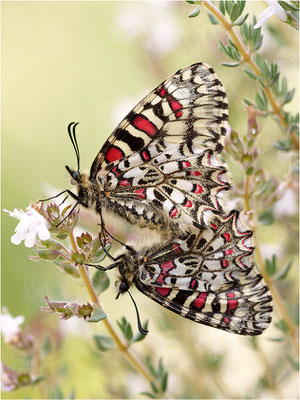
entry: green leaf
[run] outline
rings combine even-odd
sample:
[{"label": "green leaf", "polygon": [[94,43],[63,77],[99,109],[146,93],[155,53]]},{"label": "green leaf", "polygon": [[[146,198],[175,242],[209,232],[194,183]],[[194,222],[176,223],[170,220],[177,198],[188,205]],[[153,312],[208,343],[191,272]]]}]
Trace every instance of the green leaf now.
[{"label": "green leaf", "polygon": [[146,360],[146,366],[149,372],[152,376],[156,378],[156,372],[154,368],[150,357],[148,356],[147,355],[145,362]]},{"label": "green leaf", "polygon": [[53,395],[53,398],[56,399],[64,399],[63,391],[62,390],[59,385],[56,385]]},{"label": "green leaf", "polygon": [[240,26],[245,22],[249,15],[249,13],[245,14],[244,16],[242,16],[235,21],[234,25],[236,26]]},{"label": "green leaf", "polygon": [[255,95],[255,98],[256,104],[259,109],[263,111],[267,111],[268,109],[268,100],[266,96],[264,91],[262,89],[260,93],[257,92]]},{"label": "green leaf", "polygon": [[98,322],[106,318],[107,317],[106,313],[97,306],[94,306],[94,308],[91,317],[88,319],[86,320],[89,322]]},{"label": "green leaf", "polygon": [[285,340],[284,338],[280,337],[278,338],[267,338],[267,340],[277,342],[281,342]]},{"label": "green leaf", "polygon": [[289,354],[287,354],[287,358],[291,364],[294,369],[298,371],[299,369],[299,362],[298,360],[294,360]]},{"label": "green leaf", "polygon": [[148,398],[156,399],[157,397],[155,395],[148,392],[142,392],[139,394],[144,395],[150,397]]},{"label": "green leaf", "polygon": [[216,18],[212,13],[208,12],[208,17],[210,21],[212,24],[213,25],[218,25],[219,23],[217,19]]},{"label": "green leaf", "polygon": [[71,254],[71,259],[76,265],[80,265],[84,264],[85,260],[85,258],[84,254],[77,252],[75,252]]},{"label": "green leaf", "polygon": [[261,77],[260,77],[252,72],[250,69],[250,67],[249,69],[248,67],[244,69],[244,72],[252,79],[259,81],[261,80]]},{"label": "green leaf", "polygon": [[239,10],[239,5],[236,3],[234,3],[230,14],[230,18],[233,23],[239,16],[240,15]]},{"label": "green leaf", "polygon": [[51,238],[50,239],[41,241],[41,244],[47,248],[49,249],[53,249],[60,250],[64,247],[61,242],[58,241]]},{"label": "green leaf", "polygon": [[122,316],[121,322],[117,321],[118,324],[126,339],[130,342],[133,336],[133,334],[132,330],[131,325],[124,316],[123,318]]},{"label": "green leaf", "polygon": [[267,210],[259,214],[258,221],[260,225],[265,226],[272,225],[275,221],[275,219],[271,210]]},{"label": "green leaf", "polygon": [[275,327],[282,331],[282,332],[287,333],[288,331],[288,327],[284,320],[282,318],[281,320],[275,323],[274,322]]},{"label": "green leaf", "polygon": [[107,255],[107,254],[110,250],[112,245],[110,244],[108,244],[104,249],[101,247],[100,247],[96,250],[94,254],[91,255],[91,262],[96,264],[99,263],[104,260]]},{"label": "green leaf", "polygon": [[[146,338],[146,336],[140,332],[139,332],[132,338],[131,342],[134,343],[132,342],[137,342],[142,340]],[[148,329],[148,320],[143,324],[142,325],[143,329],[146,330]]]},{"label": "green leaf", "polygon": [[251,167],[249,168],[245,171],[246,175],[250,176],[251,175],[254,173],[254,167]]},{"label": "green leaf", "polygon": [[102,293],[109,287],[110,283],[109,279],[107,275],[104,271],[98,270],[97,270],[93,276],[92,281],[93,285],[97,295],[101,294]]},{"label": "green leaf", "polygon": [[154,382],[150,381],[150,384],[152,389],[154,393],[158,393],[159,391],[157,387]]},{"label": "green leaf", "polygon": [[266,271],[269,276],[273,276],[276,272],[277,267],[276,262],[276,257],[277,256],[273,255],[271,260],[267,259],[266,260],[265,265],[266,267]]},{"label": "green leaf", "polygon": [[228,14],[230,15],[232,11],[234,3],[234,1],[225,0],[225,7]]},{"label": "green leaf", "polygon": [[164,372],[162,377],[161,384],[161,388],[163,393],[167,390],[168,376],[168,372]]},{"label": "green leaf", "polygon": [[201,10],[200,7],[201,6],[197,6],[188,16],[189,18],[193,18],[198,16],[199,15]]},{"label": "green leaf", "polygon": [[284,138],[283,140],[276,142],[273,145],[273,147],[281,151],[285,151],[286,152],[291,150],[292,148],[292,143],[290,139],[291,138]]},{"label": "green leaf", "polygon": [[76,394],[75,389],[76,388],[72,388],[68,397],[68,400],[72,400],[75,399]]},{"label": "green leaf", "polygon": [[277,273],[274,277],[275,280],[282,280],[286,278],[288,274],[293,263],[292,259],[289,263],[288,263],[279,271]]},{"label": "green leaf", "polygon": [[114,348],[115,346],[115,345],[113,341],[110,337],[102,335],[94,335],[94,339],[98,350],[102,351],[106,351]]},{"label": "green leaf", "polygon": [[225,7],[224,0],[220,0],[219,3],[219,8],[222,14],[225,15],[226,12]]},{"label": "green leaf", "polygon": [[52,350],[52,346],[50,338],[47,334],[46,336],[43,343],[42,349],[42,353],[44,357],[48,356],[51,352]]},{"label": "green leaf", "polygon": [[230,63],[222,62],[221,65],[229,67],[236,67],[240,65],[240,62],[236,62]]},{"label": "green leaf", "polygon": [[195,4],[195,1],[191,0],[184,0],[188,3],[191,4]]},{"label": "green leaf", "polygon": [[[299,11],[299,6],[299,2],[296,3],[294,1],[294,5],[292,2],[282,1],[278,1],[278,2],[281,6],[283,8],[288,11]],[[297,8],[295,4],[297,4],[298,6]]]},{"label": "green leaf", "polygon": [[287,104],[288,103],[293,99],[295,91],[295,88],[294,88],[289,91],[288,92],[285,97],[284,102],[284,104]]},{"label": "green leaf", "polygon": [[46,376],[40,375],[31,382],[32,385],[35,385],[46,379]]}]

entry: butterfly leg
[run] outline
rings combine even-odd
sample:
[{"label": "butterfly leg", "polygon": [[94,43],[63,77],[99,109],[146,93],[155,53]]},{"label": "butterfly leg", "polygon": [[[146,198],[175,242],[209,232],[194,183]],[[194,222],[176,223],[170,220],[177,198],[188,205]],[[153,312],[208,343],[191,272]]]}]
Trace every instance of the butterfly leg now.
[{"label": "butterfly leg", "polygon": [[106,267],[103,267],[99,265],[86,263],[83,265],[93,267],[99,270],[104,271],[104,272],[112,269],[120,265],[120,261],[124,256],[124,254],[122,254],[115,258],[113,258],[114,261],[115,262],[110,265]]}]

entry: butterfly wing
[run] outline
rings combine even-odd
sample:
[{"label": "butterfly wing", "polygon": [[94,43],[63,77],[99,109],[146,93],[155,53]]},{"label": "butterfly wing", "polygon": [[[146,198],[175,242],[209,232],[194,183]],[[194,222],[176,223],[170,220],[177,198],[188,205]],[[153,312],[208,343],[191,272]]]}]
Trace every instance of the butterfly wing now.
[{"label": "butterfly wing", "polygon": [[271,322],[272,299],[268,288],[252,263],[253,243],[252,231],[245,227],[245,217],[234,211],[224,218],[220,216],[216,217],[210,228],[190,234],[185,239],[177,240],[145,255],[146,262],[139,269],[135,282],[138,289],[152,299],[167,308],[185,317],[200,323],[235,333],[246,335],[259,335]]},{"label": "butterfly wing", "polygon": [[228,116],[226,94],[213,69],[208,65],[199,63],[179,70],[155,89],[136,106],[119,125],[106,142],[93,163],[90,179],[98,179],[114,211],[127,219],[132,223],[147,227],[169,224],[183,229],[192,224],[200,228],[211,212],[223,213],[223,198],[230,185],[226,175],[227,169],[224,163],[218,155],[223,147],[222,143]]},{"label": "butterfly wing", "polygon": [[210,150],[203,146],[191,149],[185,144],[173,144],[165,143],[159,145],[149,146],[140,152],[123,159],[108,172],[102,179],[102,184],[111,201],[124,208],[130,208],[129,212],[138,215],[142,213],[144,219],[148,219],[144,211],[148,205],[155,209],[156,213],[162,213],[168,216],[171,221],[179,224],[183,228],[192,224],[197,227],[201,227],[213,212],[223,213],[226,194],[230,187],[226,166],[222,160]]},{"label": "butterfly wing", "polygon": [[225,91],[214,71],[208,64],[198,63],[182,69],[172,75],[143,99],[125,118],[117,127],[104,144],[93,163],[91,168],[90,179],[95,180],[98,172],[104,170],[107,165],[139,151],[149,145],[161,142],[178,143],[186,142],[189,147],[200,145],[204,145],[215,152],[219,153],[223,147],[221,139],[225,133],[225,125],[228,118],[228,108]]}]

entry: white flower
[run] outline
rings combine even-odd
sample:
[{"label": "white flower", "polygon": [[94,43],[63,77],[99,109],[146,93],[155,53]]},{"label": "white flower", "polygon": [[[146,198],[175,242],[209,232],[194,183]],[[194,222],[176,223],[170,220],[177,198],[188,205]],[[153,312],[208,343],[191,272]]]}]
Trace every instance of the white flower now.
[{"label": "white flower", "polygon": [[286,21],[288,17],[287,16],[286,12],[280,5],[277,0],[266,0],[266,1],[269,5],[270,6],[259,15],[259,20],[254,27],[254,29],[257,29],[261,27],[267,19],[276,14],[278,18],[283,21]]},{"label": "white flower", "polygon": [[12,337],[16,334],[20,332],[20,328],[19,327],[25,320],[24,316],[21,316],[13,317],[9,314],[7,310],[4,310],[4,311],[0,317],[1,325],[1,333],[3,334],[5,342],[8,343]]},{"label": "white flower", "polygon": [[25,240],[25,246],[29,248],[34,246],[37,235],[40,240],[46,240],[50,238],[50,234],[48,229],[50,225],[46,219],[41,215],[32,207],[28,207],[25,212],[22,210],[13,209],[15,210],[12,212],[5,209],[3,210],[9,213],[10,216],[15,218],[20,221],[15,230],[15,234],[11,238],[11,242],[16,245],[20,244],[22,240]]},{"label": "white flower", "polygon": [[146,48],[151,54],[160,56],[166,54],[174,49],[179,43],[181,35],[180,28],[172,12],[173,5],[172,2],[152,1],[140,4],[136,2],[134,5],[125,4],[127,5],[121,8],[116,20],[117,27],[122,31],[123,35],[131,39],[138,37],[142,40]]},{"label": "white flower", "polygon": [[291,217],[295,215],[296,215],[298,207],[297,204],[297,197],[296,193],[293,189],[289,188],[285,188],[285,184],[281,184],[280,186],[279,184],[279,192],[283,192],[283,196],[274,204],[274,213],[276,217]]}]

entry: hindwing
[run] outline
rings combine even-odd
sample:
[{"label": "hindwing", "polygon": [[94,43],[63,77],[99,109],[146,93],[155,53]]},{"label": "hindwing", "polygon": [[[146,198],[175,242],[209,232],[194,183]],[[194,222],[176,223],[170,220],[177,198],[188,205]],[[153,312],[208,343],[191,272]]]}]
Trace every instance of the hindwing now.
[{"label": "hindwing", "polygon": [[185,317],[200,323],[235,333],[246,335],[258,335],[271,323],[272,299],[268,288],[252,263],[252,255],[254,247],[252,231],[245,227],[245,216],[234,210],[227,217],[217,216],[209,228],[199,230],[195,229],[184,238],[172,241],[166,245],[152,250],[148,249],[135,273],[134,281],[137,288],[149,297],[163,306]]}]

